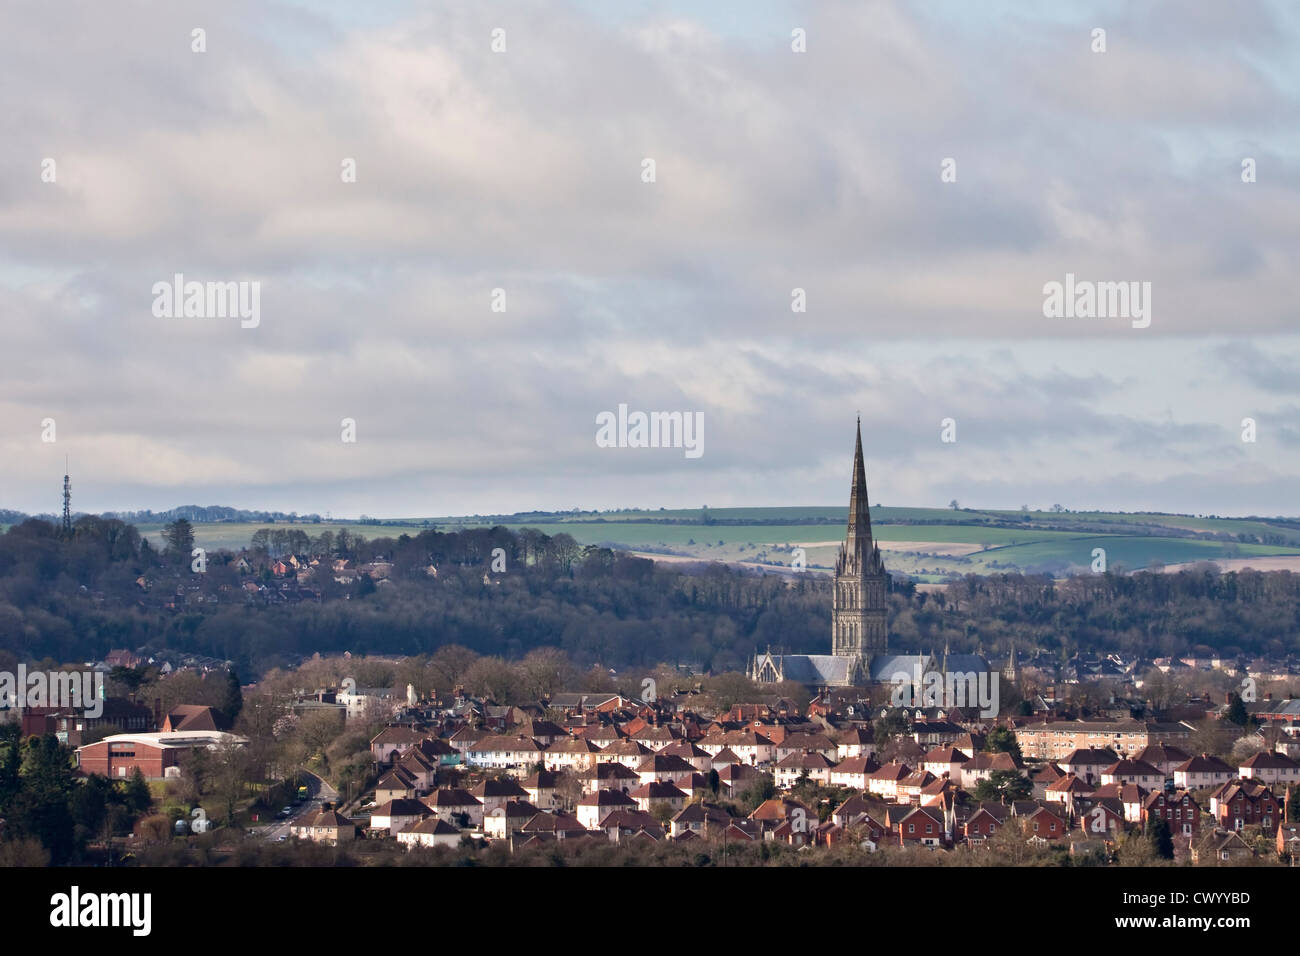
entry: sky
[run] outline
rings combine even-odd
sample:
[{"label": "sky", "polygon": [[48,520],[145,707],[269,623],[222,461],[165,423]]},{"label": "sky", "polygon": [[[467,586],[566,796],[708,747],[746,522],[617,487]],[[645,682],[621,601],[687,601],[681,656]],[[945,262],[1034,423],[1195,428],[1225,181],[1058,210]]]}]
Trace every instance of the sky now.
[{"label": "sky", "polygon": [[[210,504],[349,516],[404,517],[580,508],[823,505],[847,501],[855,417],[861,415],[871,500],[889,505],[1142,510],[1229,515],[1300,514],[1300,312],[1295,294],[1300,228],[1300,14],[1280,3],[718,2],[574,0],[443,3],[241,0],[218,3],[61,2],[0,5],[0,508],[57,512],[65,458],[71,462],[74,509],[95,512]],[[703,417],[703,450],[601,446],[596,417],[620,407]],[[1046,315],[1047,285],[1135,282],[1148,315]],[[168,309],[157,290],[179,274],[190,283],[241,283],[259,296],[257,317]]]}]

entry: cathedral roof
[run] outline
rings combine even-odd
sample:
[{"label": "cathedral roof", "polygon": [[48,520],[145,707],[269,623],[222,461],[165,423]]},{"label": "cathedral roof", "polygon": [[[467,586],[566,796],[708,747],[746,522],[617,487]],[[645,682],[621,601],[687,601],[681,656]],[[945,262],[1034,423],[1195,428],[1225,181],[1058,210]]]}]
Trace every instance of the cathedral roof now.
[{"label": "cathedral roof", "polygon": [[[869,660],[869,673],[872,681],[882,683],[890,682],[896,675],[901,674],[909,680],[914,679],[918,665],[923,675],[928,669],[941,670],[943,666],[943,658],[935,655],[878,655]],[[992,670],[983,656],[972,654],[947,654],[947,669],[949,673],[979,673]]]},{"label": "cathedral roof", "polygon": [[829,655],[774,655],[782,665],[784,680],[810,684],[845,686],[854,683],[857,659],[852,657]]}]

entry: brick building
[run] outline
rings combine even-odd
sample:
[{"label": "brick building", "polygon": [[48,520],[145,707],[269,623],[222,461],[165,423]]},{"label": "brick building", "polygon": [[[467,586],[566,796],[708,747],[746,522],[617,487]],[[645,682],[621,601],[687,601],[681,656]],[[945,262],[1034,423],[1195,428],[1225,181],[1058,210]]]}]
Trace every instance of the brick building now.
[{"label": "brick building", "polygon": [[244,745],[247,739],[219,731],[181,731],[177,732],[133,733],[111,735],[98,742],[77,748],[76,753],[80,770],[87,774],[98,774],[112,778],[128,778],[138,766],[146,779],[157,780],[180,774],[180,762],[184,755],[195,748],[202,747],[210,750],[231,743]]}]

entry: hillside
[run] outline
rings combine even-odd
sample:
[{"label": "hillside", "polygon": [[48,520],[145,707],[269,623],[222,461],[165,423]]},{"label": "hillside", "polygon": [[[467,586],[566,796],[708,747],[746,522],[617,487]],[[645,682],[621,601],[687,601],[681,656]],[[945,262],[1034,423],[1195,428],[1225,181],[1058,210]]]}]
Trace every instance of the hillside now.
[{"label": "hillside", "polygon": [[[1112,570],[1149,568],[1223,559],[1239,566],[1253,558],[1270,558],[1269,567],[1300,566],[1300,518],[1236,518],[1148,513],[997,511],[876,507],[872,509],[873,528],[891,570],[913,575],[924,581],[939,581],[952,574],[1009,571],[1067,574],[1090,569],[1096,548],[1104,548],[1108,565]],[[830,569],[843,534],[847,511],[842,507],[792,507],[568,513],[431,519],[442,528],[503,524],[509,528],[538,527],[553,533],[561,527],[581,544],[600,544],[658,556],[790,566],[795,548],[803,548],[809,569]]]}]

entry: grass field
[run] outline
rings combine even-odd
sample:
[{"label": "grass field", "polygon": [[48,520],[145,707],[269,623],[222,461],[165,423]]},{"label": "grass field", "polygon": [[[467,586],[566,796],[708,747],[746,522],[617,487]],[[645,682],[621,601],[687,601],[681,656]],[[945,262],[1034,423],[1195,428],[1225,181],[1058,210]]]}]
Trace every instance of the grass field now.
[{"label": "grass field", "polygon": [[[1108,565],[1132,570],[1151,566],[1271,556],[1300,556],[1300,522],[1150,514],[990,511],[873,507],[873,529],[890,569],[937,582],[952,573],[987,573],[1005,570],[1070,572],[1091,567],[1094,548],[1105,548]],[[516,530],[530,526],[548,534],[567,533],[583,545],[604,545],[642,553],[735,563],[790,565],[794,547],[803,546],[809,568],[830,568],[844,534],[847,508],[830,506],[568,513],[399,519],[402,525],[359,524],[340,521],[289,524],[233,523],[195,524],[196,543],[211,550],[243,548],[260,527],[300,530],[314,537],[327,530],[336,534],[341,530],[370,539],[416,533],[432,525],[443,531],[498,525]],[[1215,535],[1269,536],[1270,543],[1215,539]],[[162,525],[141,525],[141,531],[158,543]]]}]

